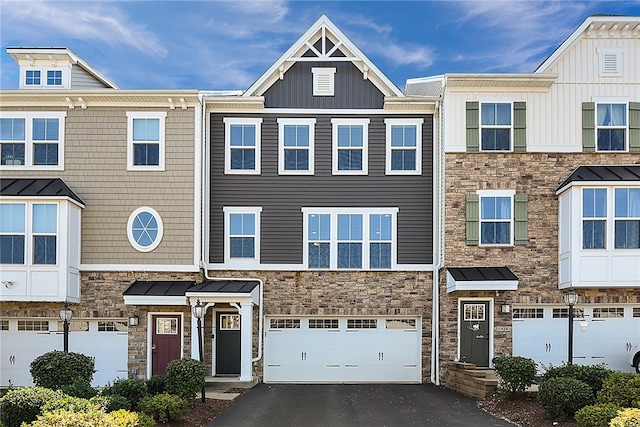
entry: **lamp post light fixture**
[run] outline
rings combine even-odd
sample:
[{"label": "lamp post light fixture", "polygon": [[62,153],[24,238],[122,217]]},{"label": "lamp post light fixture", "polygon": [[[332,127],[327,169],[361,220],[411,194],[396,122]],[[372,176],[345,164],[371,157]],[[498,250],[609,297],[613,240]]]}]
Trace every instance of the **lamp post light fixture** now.
[{"label": "lamp post light fixture", "polygon": [[63,337],[64,335],[63,348],[64,352],[68,352],[68,347],[69,327],[69,323],[73,315],[71,308],[70,310],[66,301],[62,309],[60,309],[59,314],[60,319],[63,321]]},{"label": "lamp post light fixture", "polygon": [[579,299],[579,295],[571,288],[568,292],[563,295],[563,299],[564,303],[568,306],[568,322],[569,320],[568,329],[568,359],[567,363],[571,365],[573,361],[573,324],[574,314],[573,307],[577,304]]},{"label": "lamp post light fixture", "polygon": [[[203,348],[202,325],[202,319],[205,314],[205,307],[198,298],[196,305],[194,305],[192,311],[194,316],[197,320],[198,337],[199,357],[200,362],[204,362],[203,355]],[[203,386],[201,393],[201,400],[204,404],[205,400],[205,386]]]}]

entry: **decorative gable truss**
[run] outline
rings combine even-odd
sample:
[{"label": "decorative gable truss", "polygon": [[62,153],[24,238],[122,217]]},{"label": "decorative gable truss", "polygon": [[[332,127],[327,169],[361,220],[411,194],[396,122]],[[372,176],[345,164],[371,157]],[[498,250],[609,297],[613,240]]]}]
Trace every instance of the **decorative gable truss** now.
[{"label": "decorative gable truss", "polygon": [[[286,72],[297,62],[329,62],[348,61],[353,63],[362,73],[363,79],[371,81],[385,96],[404,97],[403,92],[393,83],[327,18],[324,14],[244,93],[242,97],[262,96],[277,80],[283,80]],[[320,96],[331,96],[334,69],[318,67],[314,72],[314,88]]]}]

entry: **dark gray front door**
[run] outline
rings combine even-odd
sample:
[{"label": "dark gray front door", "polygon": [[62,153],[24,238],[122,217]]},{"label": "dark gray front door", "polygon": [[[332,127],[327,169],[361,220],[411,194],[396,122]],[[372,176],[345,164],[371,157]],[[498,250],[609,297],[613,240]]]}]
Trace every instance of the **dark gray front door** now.
[{"label": "dark gray front door", "polygon": [[466,300],[461,301],[460,320],[460,360],[465,362],[472,363],[479,367],[489,367],[489,347],[490,343],[489,322],[489,301]]},{"label": "dark gray front door", "polygon": [[241,356],[240,351],[241,346],[240,323],[240,315],[236,313],[218,313],[216,327],[216,375],[240,375]]}]

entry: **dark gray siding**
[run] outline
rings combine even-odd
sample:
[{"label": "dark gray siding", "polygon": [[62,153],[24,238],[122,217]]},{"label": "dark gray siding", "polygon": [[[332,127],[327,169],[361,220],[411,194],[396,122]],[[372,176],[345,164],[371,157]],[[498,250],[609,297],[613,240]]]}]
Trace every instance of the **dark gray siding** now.
[{"label": "dark gray siding", "polygon": [[[363,75],[357,67],[350,62],[337,62],[298,62],[286,72],[284,80],[279,80],[270,87],[264,95],[266,108],[296,108],[319,109],[382,109],[384,102],[384,95],[368,80],[363,79]],[[313,76],[311,70],[314,67],[336,68],[334,87],[334,96],[313,96]]]},{"label": "dark gray siding", "polygon": [[377,115],[369,117],[369,174],[365,176],[332,176],[331,158],[332,132],[331,118],[362,117],[364,116],[317,116],[315,130],[315,176],[278,175],[278,117],[304,117],[297,115],[245,115],[241,117],[262,117],[262,172],[261,176],[224,175],[224,128],[223,117],[234,117],[230,115],[211,114],[211,209],[210,262],[223,263],[223,206],[241,206],[262,207],[261,222],[261,264],[300,264],[303,260],[303,226],[302,207],[398,207],[398,264],[431,264],[433,259],[432,246],[432,187],[433,166],[432,162],[433,128],[431,115],[402,116],[423,118],[423,174],[419,176],[385,176],[385,116]]}]

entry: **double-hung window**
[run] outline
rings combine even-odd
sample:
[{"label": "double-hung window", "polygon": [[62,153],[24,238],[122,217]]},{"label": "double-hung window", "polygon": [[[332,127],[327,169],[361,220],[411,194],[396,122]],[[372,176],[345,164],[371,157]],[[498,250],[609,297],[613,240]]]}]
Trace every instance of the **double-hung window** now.
[{"label": "double-hung window", "polygon": [[258,118],[225,118],[225,173],[230,174],[260,174],[261,144],[261,127],[262,119]]},{"label": "double-hung window", "polygon": [[396,249],[396,226],[397,208],[302,208],[305,236],[305,248],[304,260],[306,266],[311,269],[334,269],[369,270],[390,269],[395,265]]},{"label": "double-hung window", "polygon": [[626,151],[627,118],[627,103],[598,103],[596,106],[596,124],[597,146],[597,151]]},{"label": "double-hung window", "polygon": [[586,188],[582,190],[582,211],[583,249],[604,249],[606,245],[607,200],[607,189],[603,188]]},{"label": "double-hung window", "polygon": [[[57,263],[58,205],[53,203],[1,203],[0,208],[0,264],[15,264],[52,265]],[[26,257],[27,252],[32,256]]]},{"label": "double-hung window", "polygon": [[511,150],[512,116],[512,103],[480,103],[481,113],[480,129],[481,139],[481,151],[507,151]]},{"label": "double-hung window", "polygon": [[64,123],[65,113],[43,112],[1,112],[0,117],[0,167],[7,167],[19,166],[40,169],[63,170],[64,143]]},{"label": "double-hung window", "polygon": [[260,255],[260,218],[261,208],[257,207],[224,207],[225,227],[225,262],[254,264],[259,263]]},{"label": "double-hung window", "polygon": [[422,162],[422,127],[423,119],[385,119],[386,129],[386,174],[389,175],[393,174],[402,175],[402,174],[413,175],[421,174]]},{"label": "double-hung window", "polygon": [[279,174],[312,175],[314,172],[314,145],[315,119],[297,118],[278,118],[279,138],[279,150],[278,154]]},{"label": "double-hung window", "polygon": [[368,131],[369,119],[332,119],[333,141],[332,170],[334,175],[341,174],[349,174],[366,175],[368,172]]},{"label": "double-hung window", "polygon": [[166,112],[127,112],[128,127],[127,134],[128,143],[127,154],[128,170],[137,171],[163,171],[165,167],[165,126]]},{"label": "double-hung window", "polygon": [[614,190],[615,204],[614,217],[615,215],[614,246],[617,249],[636,249],[640,248],[640,188],[617,188]]},{"label": "double-hung window", "polygon": [[485,194],[480,194],[480,245],[513,245],[513,196],[510,194],[496,194],[489,193]]}]

